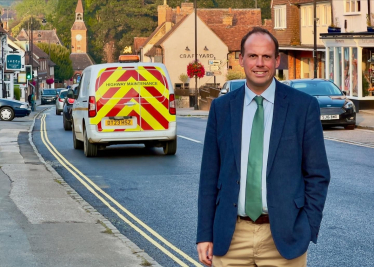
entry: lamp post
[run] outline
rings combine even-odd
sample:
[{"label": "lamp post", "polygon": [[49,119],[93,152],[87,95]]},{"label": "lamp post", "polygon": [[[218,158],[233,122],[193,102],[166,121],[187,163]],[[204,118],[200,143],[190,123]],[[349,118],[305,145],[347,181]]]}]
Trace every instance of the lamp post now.
[{"label": "lamp post", "polygon": [[[194,0],[195,18],[195,63],[197,63],[197,2],[198,1]],[[197,77],[195,74],[195,104],[194,109],[197,110],[198,110],[198,92],[197,81]]]},{"label": "lamp post", "polygon": [[1,67],[0,65],[1,71],[1,83],[2,97],[5,98],[7,97],[7,94],[4,82],[4,71],[5,67],[4,60],[4,36],[6,36],[6,34],[3,29],[3,24],[1,20],[1,15],[0,17],[0,31],[1,49]]}]

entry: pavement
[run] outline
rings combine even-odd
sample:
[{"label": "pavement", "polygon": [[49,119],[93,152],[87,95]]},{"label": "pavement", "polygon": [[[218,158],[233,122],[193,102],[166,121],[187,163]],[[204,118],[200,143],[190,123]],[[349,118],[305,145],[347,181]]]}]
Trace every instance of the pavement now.
[{"label": "pavement", "polygon": [[[40,106],[38,102],[35,110],[28,117],[16,118],[11,122],[0,122],[0,266],[4,267],[35,266],[80,266],[84,267],[109,266],[123,266],[127,267],[148,266],[161,267],[158,263],[123,235],[104,217],[78,195],[41,156],[34,145],[32,139],[32,132],[35,118],[49,106]],[[357,115],[357,127],[374,130],[374,111],[361,111]],[[177,108],[177,116],[207,117],[209,112],[190,108]]]}]

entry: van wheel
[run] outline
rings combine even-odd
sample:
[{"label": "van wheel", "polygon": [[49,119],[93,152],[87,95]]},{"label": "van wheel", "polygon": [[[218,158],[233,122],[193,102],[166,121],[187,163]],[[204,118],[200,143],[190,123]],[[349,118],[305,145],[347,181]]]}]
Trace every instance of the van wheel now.
[{"label": "van wheel", "polygon": [[79,140],[76,139],[74,123],[72,127],[73,135],[73,141],[74,149],[82,149],[83,147],[83,142]]},{"label": "van wheel", "polygon": [[65,116],[63,114],[63,126],[66,132],[67,131],[72,130],[72,127],[70,122],[66,120]]},{"label": "van wheel", "polygon": [[97,156],[97,154],[98,148],[96,144],[93,144],[88,141],[86,130],[84,130],[84,153],[86,157],[93,157]]},{"label": "van wheel", "polygon": [[164,154],[167,155],[175,155],[177,148],[177,139],[170,141],[164,143],[163,148]]}]

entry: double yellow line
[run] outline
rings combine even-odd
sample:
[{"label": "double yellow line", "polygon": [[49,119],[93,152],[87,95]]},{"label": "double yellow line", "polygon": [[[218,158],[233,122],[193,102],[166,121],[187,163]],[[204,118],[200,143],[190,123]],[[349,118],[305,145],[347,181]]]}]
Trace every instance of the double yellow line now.
[{"label": "double yellow line", "polygon": [[[50,152],[59,162],[67,170],[81,183],[95,196],[121,219],[156,247],[181,266],[185,267],[189,266],[180,259],[165,248],[149,235],[124,216],[120,211],[124,212],[129,217],[142,227],[161,242],[172,250],[180,257],[190,262],[194,266],[203,267],[199,263],[190,257],[182,251],[173,245],[135,216],[93,182],[76,168],[60,154],[57,150],[51,143],[48,138],[46,127],[46,114],[43,114],[41,118],[41,128],[40,132],[42,141]],[[113,207],[107,200],[113,203],[117,208]]]}]

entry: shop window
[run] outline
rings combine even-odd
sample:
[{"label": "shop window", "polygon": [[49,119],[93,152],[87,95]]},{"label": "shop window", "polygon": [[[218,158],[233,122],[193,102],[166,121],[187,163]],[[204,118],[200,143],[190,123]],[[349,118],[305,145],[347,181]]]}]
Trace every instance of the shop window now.
[{"label": "shop window", "polygon": [[286,28],[286,5],[282,5],[280,6],[274,6],[274,23],[275,29],[282,29]]},{"label": "shop window", "polygon": [[328,48],[329,52],[329,60],[328,58],[329,62],[328,61],[329,70],[328,79],[333,82],[334,82],[334,48],[332,47],[330,47]]},{"label": "shop window", "polygon": [[348,97],[350,95],[351,81],[350,76],[350,72],[349,65],[350,67],[349,60],[349,48],[345,46],[343,54],[344,60],[344,73],[343,71],[344,78],[344,82],[343,91],[345,91]]},{"label": "shop window", "polygon": [[345,12],[348,13],[354,13],[362,11],[360,9],[360,0],[345,0]]},{"label": "shop window", "polygon": [[368,89],[373,87],[374,85],[374,50],[372,50],[364,48],[362,52],[362,94],[364,97],[367,96],[372,95],[371,90],[369,93]]},{"label": "shop window", "polygon": [[341,89],[342,89],[342,58],[341,47],[335,47],[336,51],[337,61],[335,65],[336,65],[336,70],[338,77],[336,77],[335,82],[336,85]]}]

